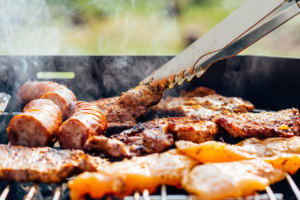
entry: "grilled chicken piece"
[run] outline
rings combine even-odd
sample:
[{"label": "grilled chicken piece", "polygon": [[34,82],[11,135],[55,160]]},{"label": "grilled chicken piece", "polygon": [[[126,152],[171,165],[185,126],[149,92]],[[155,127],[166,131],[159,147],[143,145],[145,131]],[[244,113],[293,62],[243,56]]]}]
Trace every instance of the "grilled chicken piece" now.
[{"label": "grilled chicken piece", "polygon": [[14,180],[20,182],[28,182],[30,181],[48,183],[59,183],[64,181],[68,178],[79,173],[86,171],[96,171],[96,167],[100,167],[108,162],[100,158],[92,157],[83,153],[82,151],[78,150],[74,151],[66,150],[57,150],[47,147],[33,148],[29,148],[20,146],[16,146],[0,145],[0,167],[1,165],[0,174],[0,180],[6,181],[10,181]]},{"label": "grilled chicken piece", "polygon": [[180,155],[174,150],[173,150],[160,154],[154,154],[144,157],[135,157],[129,160],[125,160],[121,162],[117,162],[98,168],[98,173],[85,173],[78,176],[75,179],[68,182],[68,186],[70,190],[70,195],[71,199],[84,199],[85,195],[88,194],[93,198],[97,199],[102,197],[107,194],[112,194],[121,197],[129,195],[134,191],[137,190],[141,192],[147,189],[151,193],[155,191],[158,186],[164,184],[180,187],[183,175],[189,172],[197,163],[197,162],[186,156]]},{"label": "grilled chicken piece", "polygon": [[46,99],[38,99],[32,101],[24,108],[23,113],[16,116],[11,120],[8,126],[7,131],[7,135],[9,140],[12,145],[20,145],[32,147],[37,147],[52,146],[56,141],[59,128],[62,122],[62,112],[59,107],[50,100]]},{"label": "grilled chicken piece", "polygon": [[193,199],[203,199],[207,200],[212,199],[216,199],[235,198],[252,195],[257,191],[265,190],[266,187],[285,178],[285,171],[279,169],[275,169],[272,165],[267,163],[262,160],[251,160],[249,161],[242,161],[214,164],[209,164],[198,166],[192,169],[190,173],[186,174],[181,182],[183,186],[189,193],[193,194]]},{"label": "grilled chicken piece", "polygon": [[109,138],[96,136],[89,139],[85,145],[85,150],[103,153],[108,156],[117,157],[125,157],[140,156],[145,154],[158,153],[162,152],[168,149],[172,146],[174,141],[173,137],[177,139],[192,141],[198,143],[213,140],[219,130],[218,126],[214,123],[209,121],[202,121],[196,118],[167,118],[165,119],[155,119],[145,123],[140,123],[132,128],[123,132],[118,135],[114,135]]},{"label": "grilled chicken piece", "polygon": [[119,97],[115,97],[104,99],[100,99],[97,101],[90,102],[95,105],[105,114],[108,124],[108,132],[110,135],[115,133],[119,133],[122,131],[132,127],[137,124],[135,120],[146,115],[148,107],[157,104],[163,96],[164,89],[156,89],[151,86],[147,85],[141,85],[124,93]]},{"label": "grilled chicken piece", "polygon": [[233,137],[245,138],[256,137],[291,137],[299,135],[299,113],[298,109],[293,108],[276,112],[249,113],[238,114],[232,113],[223,113],[225,114],[214,121],[223,128]]},{"label": "grilled chicken piece", "polygon": [[211,141],[200,144],[196,144],[191,142],[185,141],[180,141],[176,142],[176,146],[178,151],[183,154],[191,157],[197,160],[202,163],[215,163],[236,161],[252,159],[260,157],[267,157],[278,156],[284,154],[300,154],[300,137],[294,137],[290,138],[276,138],[260,139],[254,138],[248,139],[235,145],[232,145],[214,141]]},{"label": "grilled chicken piece", "polygon": [[107,128],[107,123],[104,114],[94,105],[89,103],[83,102],[76,102],[69,105],[69,109],[67,115],[69,119],[65,121],[59,129],[58,141],[62,149],[83,149],[83,147],[88,138],[93,137],[91,136],[105,135]]},{"label": "grilled chicken piece", "polygon": [[33,100],[42,98],[43,99],[48,99],[52,100],[55,104],[59,106],[62,111],[63,117],[64,120],[66,116],[66,112],[68,108],[69,104],[76,101],[76,98],[73,92],[64,86],[61,85],[53,82],[39,81],[35,81],[33,82],[27,82],[22,85],[18,91],[17,96],[17,101],[20,106],[24,106],[28,103]]}]

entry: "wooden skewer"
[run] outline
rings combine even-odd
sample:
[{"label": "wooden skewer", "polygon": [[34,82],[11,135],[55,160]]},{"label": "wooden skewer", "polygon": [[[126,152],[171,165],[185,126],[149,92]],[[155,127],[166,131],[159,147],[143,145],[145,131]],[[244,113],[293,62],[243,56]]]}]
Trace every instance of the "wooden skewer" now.
[{"label": "wooden skewer", "polygon": [[161,190],[161,200],[167,200],[167,196],[166,187],[165,185],[162,185]]},{"label": "wooden skewer", "polygon": [[266,188],[266,191],[270,199],[271,200],[276,200],[276,198],[272,190],[268,185]]},{"label": "wooden skewer", "polygon": [[134,194],[134,200],[139,200],[140,199],[140,195],[138,191],[136,190]]},{"label": "wooden skewer", "polygon": [[61,186],[58,186],[55,190],[53,198],[53,200],[59,200],[61,193]]},{"label": "wooden skewer", "polygon": [[146,188],[143,192],[143,196],[144,200],[150,200],[149,193],[149,192]]},{"label": "wooden skewer", "polygon": [[299,189],[295,183],[292,178],[288,173],[286,177],[287,179],[287,180],[293,191],[298,200],[300,200],[300,193]]},{"label": "wooden skewer", "polygon": [[5,200],[8,194],[10,189],[11,183],[8,183],[8,184],[2,193],[0,197],[0,200]]},{"label": "wooden skewer", "polygon": [[33,197],[37,189],[38,185],[37,184],[33,184],[28,193],[24,198],[24,200],[31,200]]}]

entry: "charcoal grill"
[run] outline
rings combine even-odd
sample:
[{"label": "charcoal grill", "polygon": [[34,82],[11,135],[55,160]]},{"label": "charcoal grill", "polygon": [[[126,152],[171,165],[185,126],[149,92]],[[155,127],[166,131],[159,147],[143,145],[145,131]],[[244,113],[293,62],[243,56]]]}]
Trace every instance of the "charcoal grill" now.
[{"label": "charcoal grill", "polygon": [[[69,76],[65,78],[60,75],[53,79],[43,79],[57,82],[66,86],[73,91],[79,100],[87,101],[115,96],[136,86],[145,77],[171,59],[171,56],[50,56],[0,56],[0,91],[11,95],[11,99],[5,111],[0,117],[0,143],[7,144],[6,129],[11,118],[22,110],[16,103],[16,94],[19,87],[25,82],[31,80],[42,80],[37,77],[38,72],[73,72],[76,77]],[[199,79],[195,79],[171,90],[166,91],[166,95],[177,96],[182,89],[191,89],[200,86],[213,88],[218,93],[225,96],[238,96],[253,103],[256,107],[256,113],[265,110],[279,110],[293,107],[300,108],[300,94],[297,87],[300,83],[300,59],[272,57],[250,56],[237,56],[216,63]],[[0,200],[9,199],[69,199],[66,183],[60,185],[52,184],[32,183],[0,182]],[[292,176],[287,175],[287,179],[273,185],[264,192],[255,195],[246,199],[295,199],[299,198],[300,174],[299,172]],[[150,197],[146,190],[141,194],[135,192],[131,197],[125,197],[125,200],[147,199],[178,200],[189,200],[187,193],[183,190],[167,186],[162,186]],[[233,144],[239,140],[224,136],[220,140]],[[149,116],[141,121],[152,119],[155,116]],[[106,199],[115,199],[115,197],[107,196]]]}]

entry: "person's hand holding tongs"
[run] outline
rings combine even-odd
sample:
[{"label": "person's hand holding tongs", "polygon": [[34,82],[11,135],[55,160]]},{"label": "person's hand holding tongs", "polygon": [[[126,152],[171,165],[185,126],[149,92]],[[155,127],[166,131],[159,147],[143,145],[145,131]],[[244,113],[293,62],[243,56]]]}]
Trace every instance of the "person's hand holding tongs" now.
[{"label": "person's hand holding tongs", "polygon": [[175,57],[142,81],[140,84],[150,84],[154,86],[167,87],[172,88],[177,82],[179,85],[185,80],[190,80],[195,76],[199,77],[215,62],[219,60],[231,57],[236,55],[269,33],[300,13],[300,0],[249,0],[220,23],[191,45]]}]

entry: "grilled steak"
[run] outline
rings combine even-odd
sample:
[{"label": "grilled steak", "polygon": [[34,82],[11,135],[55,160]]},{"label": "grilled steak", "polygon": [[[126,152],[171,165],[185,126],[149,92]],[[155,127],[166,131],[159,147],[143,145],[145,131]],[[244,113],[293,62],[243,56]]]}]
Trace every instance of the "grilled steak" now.
[{"label": "grilled steak", "polygon": [[191,141],[199,143],[214,139],[219,130],[218,126],[214,122],[208,121],[202,121],[197,118],[167,118],[165,119],[155,119],[148,122],[138,124],[132,128],[117,135],[113,135],[109,138],[100,136],[100,137],[95,136],[88,140],[84,148],[89,151],[94,151],[102,153],[108,156],[117,157],[128,157],[137,156],[154,153],[162,152],[170,148],[173,144],[174,139],[172,138]]},{"label": "grilled steak", "polygon": [[23,113],[16,116],[11,120],[8,126],[7,131],[7,135],[9,140],[12,145],[20,145],[32,147],[36,147],[53,146],[57,139],[58,130],[62,122],[62,112],[59,107],[50,100],[46,99],[38,99],[32,101],[24,108]]},{"label": "grilled steak", "polygon": [[62,125],[59,130],[58,140],[61,148],[66,149],[83,149],[83,147],[88,138],[92,136],[101,135],[105,135],[107,128],[107,123],[105,117],[99,109],[94,105],[89,103],[83,102],[76,102],[69,105],[69,109],[67,114],[68,118]]},{"label": "grilled steak", "polygon": [[78,150],[74,151],[66,150],[57,150],[47,147],[34,148],[30,148],[19,146],[14,146],[0,145],[0,153],[1,157],[0,162],[1,169],[0,170],[0,180],[10,181],[14,180],[20,182],[26,182],[30,181],[48,183],[57,183],[65,181],[67,177],[68,178],[74,175],[84,171],[96,171],[96,168],[108,163],[104,160],[99,158],[89,156]]},{"label": "grilled steak", "polygon": [[70,190],[70,195],[71,199],[84,199],[85,195],[88,194],[93,198],[98,199],[107,194],[113,194],[119,197],[123,197],[129,195],[136,190],[142,192],[146,189],[151,193],[155,191],[158,186],[164,184],[180,187],[183,175],[189,172],[197,163],[197,162],[186,156],[180,155],[174,150],[159,154],[154,154],[143,157],[135,157],[129,160],[125,160],[121,162],[116,162],[99,168],[97,173],[84,173],[78,176],[73,180],[68,182],[68,186]]},{"label": "grilled steak", "polygon": [[242,161],[223,163],[201,165],[194,168],[183,178],[182,183],[183,187],[191,194],[194,195],[192,199],[216,199],[235,198],[252,195],[257,191],[261,191],[266,189],[266,187],[285,178],[285,171],[276,168],[262,160],[252,160],[248,161]]},{"label": "grilled steak", "polygon": [[24,106],[28,103],[33,100],[42,98],[45,99],[49,99],[59,106],[62,111],[63,117],[64,120],[66,116],[66,112],[68,108],[69,104],[76,101],[76,98],[72,91],[71,91],[64,86],[58,84],[53,82],[49,82],[43,81],[39,82],[33,81],[35,82],[27,82],[20,87],[17,94],[17,99],[18,103],[20,106]]},{"label": "grilled steak", "polygon": [[182,90],[180,94],[181,97],[203,97],[205,96],[212,95],[216,94],[215,90],[205,87],[201,86],[199,87],[198,87],[192,90]]},{"label": "grilled steak", "polygon": [[147,111],[149,107],[158,103],[163,96],[164,90],[156,89],[151,86],[147,85],[141,85],[124,93],[119,97],[115,97],[104,99],[100,99],[97,101],[90,102],[96,105],[104,114],[108,123],[108,131],[107,131],[109,135],[116,133],[120,133],[122,131],[132,127],[136,124],[136,119],[140,118],[146,115]]},{"label": "grilled steak", "polygon": [[223,128],[232,136],[241,138],[260,137],[291,137],[299,135],[299,113],[298,109],[293,108],[276,112],[249,113],[238,114],[234,113],[224,113],[224,115],[217,118],[216,122]]}]

